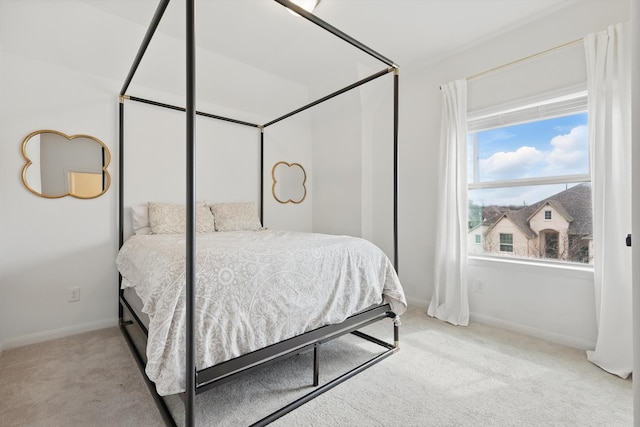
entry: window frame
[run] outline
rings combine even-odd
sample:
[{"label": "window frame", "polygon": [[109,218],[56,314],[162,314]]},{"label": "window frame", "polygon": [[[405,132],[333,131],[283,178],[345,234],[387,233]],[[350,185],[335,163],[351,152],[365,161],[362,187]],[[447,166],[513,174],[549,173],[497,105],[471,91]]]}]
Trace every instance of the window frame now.
[{"label": "window frame", "polygon": [[[530,122],[539,121],[588,112],[588,95],[584,85],[578,85],[550,93],[543,94],[507,104],[503,104],[482,110],[467,112],[467,141],[473,137],[472,171],[467,170],[468,175],[474,179],[467,184],[467,203],[469,190],[474,190],[538,185],[592,183],[591,161],[589,161],[589,172],[582,174],[572,174],[507,180],[479,181],[479,150],[478,133],[493,129],[507,127]],[[514,247],[511,243],[512,252],[500,251],[494,254],[488,253],[479,254],[467,253],[468,259],[487,260],[517,259],[522,264],[539,265],[554,264],[562,268],[574,268],[578,265],[592,270],[593,265],[570,260],[556,260],[548,258],[532,258],[515,256]]]},{"label": "window frame", "polygon": [[[500,253],[507,253],[514,254],[514,252],[513,233],[499,233],[499,241]],[[509,237],[510,242],[504,242],[503,240],[503,236],[506,237],[504,238]],[[510,247],[510,250],[506,250],[502,248],[505,247]]]},{"label": "window frame", "polygon": [[494,129],[588,112],[588,99],[587,90],[574,90],[574,92],[560,96],[551,94],[520,102],[516,108],[513,103],[477,112],[471,112],[467,114],[467,135],[473,137],[473,171],[468,175],[473,177],[473,181],[467,184],[469,190],[552,184],[570,184],[584,182],[591,182],[591,167],[589,163],[589,172],[585,174],[573,174],[506,180],[480,181],[479,176],[479,148],[478,133]]}]

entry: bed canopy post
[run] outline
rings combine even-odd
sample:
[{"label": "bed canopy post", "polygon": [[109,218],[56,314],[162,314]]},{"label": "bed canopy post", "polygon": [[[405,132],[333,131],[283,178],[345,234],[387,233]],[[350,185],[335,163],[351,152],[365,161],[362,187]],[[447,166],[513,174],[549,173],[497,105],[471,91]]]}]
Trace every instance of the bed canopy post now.
[{"label": "bed canopy post", "polygon": [[[399,67],[391,60],[353,38],[289,0],[274,0],[301,16],[371,56],[388,65],[393,69],[394,75],[394,127],[393,131],[394,147],[394,180],[393,203],[394,203],[393,214],[394,266],[397,272],[399,265],[398,246],[398,230],[397,219],[398,203],[397,199],[398,175],[398,97]],[[283,116],[280,120],[289,116]],[[322,103],[325,99],[318,101]],[[274,120],[271,124],[278,120]]]},{"label": "bed canopy post", "polygon": [[186,190],[186,300],[185,336],[186,352],[186,371],[185,410],[185,426],[190,427],[195,425],[195,400],[196,378],[194,330],[195,318],[194,314],[195,304],[195,188],[195,123],[196,116],[195,103],[195,8],[194,0],[186,0],[186,152],[187,165]]},{"label": "bed canopy post", "polygon": [[393,228],[394,250],[394,267],[399,274],[398,236],[398,161],[398,139],[399,117],[399,68],[394,65],[394,89],[393,102],[394,106],[393,119],[393,153],[394,170],[393,197]]},{"label": "bed canopy post", "polygon": [[139,49],[122,88],[120,92],[120,96],[124,96],[137,70],[159,24],[168,5],[170,0],[161,0],[157,7],[154,15]]},{"label": "bed canopy post", "polygon": [[260,223],[264,226],[264,126],[259,126],[260,130]]},{"label": "bed canopy post", "polygon": [[[120,96],[119,105],[119,129],[118,168],[119,172],[118,187],[118,203],[119,207],[118,214],[119,238],[119,249],[121,248],[124,242],[124,229],[123,225],[124,215],[124,158],[123,154],[124,146],[124,101],[123,96]],[[122,284],[122,276],[118,273],[118,301],[123,293],[121,286]],[[119,314],[119,323],[123,324],[123,309],[122,304],[118,304]]]},{"label": "bed canopy post", "polygon": [[[124,144],[124,100],[129,98],[125,95],[146,51],[168,5],[170,0],[161,0],[158,5],[147,31],[123,85],[120,92],[119,103],[119,174],[118,185],[119,195],[118,199],[119,207],[118,219],[119,229],[119,248],[121,248],[124,242],[124,229],[123,225],[124,217],[124,162],[123,158]],[[119,322],[123,323],[123,308],[119,303]],[[119,295],[119,300],[122,293],[121,288],[121,277],[119,274],[119,285],[118,289]]]}]

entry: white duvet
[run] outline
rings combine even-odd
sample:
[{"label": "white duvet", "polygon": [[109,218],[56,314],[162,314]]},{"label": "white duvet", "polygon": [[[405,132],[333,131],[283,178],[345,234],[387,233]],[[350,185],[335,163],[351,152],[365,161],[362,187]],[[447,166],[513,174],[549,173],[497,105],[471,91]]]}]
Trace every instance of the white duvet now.
[{"label": "white duvet", "polygon": [[[388,302],[398,316],[407,309],[404,294],[392,264],[381,250],[366,240],[354,237],[265,230],[198,234],[196,254],[196,301],[195,318],[196,368],[201,369],[328,324],[339,323],[349,316],[374,304]],[[123,277],[123,287],[133,287],[144,303],[143,310],[150,317],[146,373],[155,383],[160,396],[185,391],[185,315],[184,298],[185,276],[185,237],[181,235],[140,235],[132,237],[123,245],[115,261]]]}]

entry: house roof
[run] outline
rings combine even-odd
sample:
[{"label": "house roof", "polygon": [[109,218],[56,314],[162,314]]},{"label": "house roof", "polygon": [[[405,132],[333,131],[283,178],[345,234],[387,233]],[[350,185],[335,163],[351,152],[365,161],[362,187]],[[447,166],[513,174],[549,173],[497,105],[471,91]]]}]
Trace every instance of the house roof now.
[{"label": "house roof", "polygon": [[570,222],[568,233],[571,235],[579,235],[585,237],[591,237],[593,225],[591,203],[591,188],[590,184],[583,183],[572,187],[526,207],[516,210],[511,210],[500,216],[494,217],[494,220],[487,232],[491,229],[504,218],[508,218],[526,234],[528,238],[532,238],[536,236],[535,232],[529,225],[529,219],[546,206],[552,206],[564,217]]},{"label": "house roof", "polygon": [[493,224],[506,213],[510,211],[509,207],[502,206],[492,205],[483,207],[482,218],[483,216],[483,225],[489,226]]}]

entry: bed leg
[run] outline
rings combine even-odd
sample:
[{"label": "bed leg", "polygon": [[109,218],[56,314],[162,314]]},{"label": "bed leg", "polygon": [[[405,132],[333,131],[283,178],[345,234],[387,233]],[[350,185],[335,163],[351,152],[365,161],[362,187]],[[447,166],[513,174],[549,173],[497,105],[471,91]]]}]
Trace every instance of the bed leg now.
[{"label": "bed leg", "polygon": [[316,344],[313,351],[314,355],[313,357],[314,361],[313,376],[313,387],[318,386],[319,382],[319,344]]},{"label": "bed leg", "polygon": [[394,325],[394,343],[395,349],[397,352],[400,348],[399,343],[399,331],[400,321],[398,316],[396,316],[393,321]]}]

